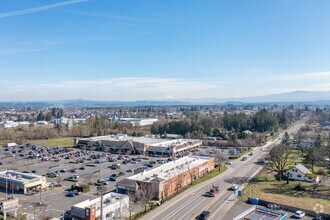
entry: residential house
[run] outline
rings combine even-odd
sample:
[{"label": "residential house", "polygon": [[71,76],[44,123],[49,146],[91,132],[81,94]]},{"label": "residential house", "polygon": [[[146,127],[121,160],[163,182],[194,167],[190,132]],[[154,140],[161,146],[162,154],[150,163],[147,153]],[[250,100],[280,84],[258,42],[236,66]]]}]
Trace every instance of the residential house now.
[{"label": "residential house", "polygon": [[306,167],[301,164],[297,164],[297,165],[289,169],[285,172],[285,175],[289,177],[289,179],[293,180],[311,182],[319,182],[319,176],[309,171]]}]

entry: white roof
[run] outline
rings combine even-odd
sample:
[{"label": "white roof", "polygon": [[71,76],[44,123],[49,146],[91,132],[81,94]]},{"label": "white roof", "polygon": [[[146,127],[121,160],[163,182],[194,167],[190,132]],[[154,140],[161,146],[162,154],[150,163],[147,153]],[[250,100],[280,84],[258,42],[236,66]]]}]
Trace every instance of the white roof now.
[{"label": "white roof", "polygon": [[166,147],[182,145],[183,144],[196,141],[195,139],[174,139],[176,140],[170,139],[151,138],[147,137],[132,137],[122,134],[118,134],[120,135],[114,135],[102,136],[86,138],[79,138],[79,140],[99,141],[103,140],[114,141],[121,141],[132,140],[135,142],[137,142],[145,144],[149,146],[160,147]]},{"label": "white roof", "polygon": [[[87,207],[96,206],[100,205],[101,199],[101,197],[97,197],[97,198],[90,200],[92,199],[88,199],[84,201],[74,205],[73,207],[83,208],[81,209],[83,209]],[[103,201],[108,201],[110,205],[111,204],[117,201],[118,197],[119,198],[129,197],[127,195],[123,194],[116,193],[112,192],[108,193],[103,196]]]},{"label": "white roof", "polygon": [[129,177],[127,179],[135,180],[140,181],[145,181],[149,182],[151,180],[155,178],[160,178],[164,180],[167,180],[172,178],[175,176],[179,175],[179,174],[199,165],[204,163],[212,159],[212,157],[189,156],[186,156],[177,160],[169,162],[160,166]]}]

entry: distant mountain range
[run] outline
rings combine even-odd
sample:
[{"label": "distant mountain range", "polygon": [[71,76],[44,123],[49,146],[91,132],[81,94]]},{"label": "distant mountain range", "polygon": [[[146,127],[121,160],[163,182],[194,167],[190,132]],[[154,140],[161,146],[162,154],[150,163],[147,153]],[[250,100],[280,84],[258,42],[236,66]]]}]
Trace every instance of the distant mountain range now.
[{"label": "distant mountain range", "polygon": [[33,107],[37,108],[52,107],[68,107],[66,108],[75,107],[101,107],[128,106],[168,106],[191,105],[210,105],[231,103],[232,104],[255,103],[315,103],[330,104],[330,91],[297,91],[293,92],[251,97],[236,98],[216,99],[191,99],[177,100],[173,99],[169,100],[131,101],[98,101],[79,99],[70,100],[54,101],[22,101],[0,102],[0,107],[11,108]]}]

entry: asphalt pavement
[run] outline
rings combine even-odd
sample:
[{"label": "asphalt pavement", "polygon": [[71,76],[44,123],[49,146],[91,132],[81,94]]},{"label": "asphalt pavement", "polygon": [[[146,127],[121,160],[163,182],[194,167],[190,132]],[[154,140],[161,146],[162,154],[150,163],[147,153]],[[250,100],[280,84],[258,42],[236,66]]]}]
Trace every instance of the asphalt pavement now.
[{"label": "asphalt pavement", "polygon": [[[263,166],[257,163],[258,159],[263,157],[271,147],[280,143],[282,137],[286,131],[290,134],[296,133],[303,124],[304,126],[304,121],[298,122],[287,130],[282,132],[279,137],[269,142],[263,146],[254,148],[253,155],[247,156],[247,160],[243,161],[240,159],[233,160],[233,164],[223,173],[211,179],[193,187],[185,191],[166,202],[157,208],[151,211],[141,218],[143,220],[170,220],[174,219],[181,220],[188,220],[197,219],[198,215],[203,211],[209,211],[210,215],[209,219],[214,219],[218,220],[223,219],[227,219],[226,214],[231,207],[235,204],[235,201],[230,202],[238,196],[232,191],[228,190],[232,184],[236,184],[240,185],[244,184],[261,170]],[[214,197],[206,197],[202,195],[209,190],[212,185],[219,185],[219,193]]]}]

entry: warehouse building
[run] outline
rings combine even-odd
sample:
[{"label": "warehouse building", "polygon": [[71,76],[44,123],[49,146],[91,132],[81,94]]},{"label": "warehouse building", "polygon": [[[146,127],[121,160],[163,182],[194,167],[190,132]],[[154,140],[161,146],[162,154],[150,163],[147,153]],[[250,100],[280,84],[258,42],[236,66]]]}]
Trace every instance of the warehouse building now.
[{"label": "warehouse building", "polygon": [[8,192],[19,193],[27,194],[29,192],[33,190],[46,188],[49,186],[46,182],[46,178],[42,176],[37,175],[18,172],[10,170],[5,170],[7,171],[1,171],[0,174],[0,189],[1,189]]},{"label": "warehouse building", "polygon": [[75,138],[74,140],[75,146],[81,149],[92,150],[99,150],[114,153],[133,154],[152,155],[171,156],[175,156],[180,153],[194,149],[202,146],[202,141],[194,139],[166,139],[143,137],[130,137],[124,134],[120,134],[116,135],[102,136],[97,137],[85,138]]},{"label": "warehouse building", "polygon": [[139,199],[157,200],[161,201],[181,188],[187,185],[193,181],[201,177],[207,173],[213,170],[215,165],[213,157],[186,156],[179,159],[162,165],[158,167],[126,178],[120,181],[116,184],[117,192],[122,193],[129,194],[127,193],[133,194]]},{"label": "warehouse building", "polygon": [[[91,200],[89,199],[75,205],[71,207],[71,216],[73,220],[84,220],[107,219],[126,219],[129,215],[129,197],[126,195],[110,192],[110,193],[103,195],[102,204],[101,201],[101,197],[96,198]],[[101,207],[103,207],[103,217],[101,217]]]},{"label": "warehouse building", "polygon": [[120,118],[119,121],[130,123],[134,126],[139,125],[137,126],[142,126],[151,125],[159,120],[156,118]]}]

